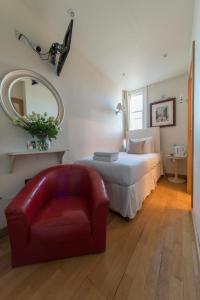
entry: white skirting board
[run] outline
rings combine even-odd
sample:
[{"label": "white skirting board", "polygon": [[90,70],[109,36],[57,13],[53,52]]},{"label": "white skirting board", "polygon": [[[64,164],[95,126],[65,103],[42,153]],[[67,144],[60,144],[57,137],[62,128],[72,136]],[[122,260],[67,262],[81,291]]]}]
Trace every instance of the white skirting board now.
[{"label": "white skirting board", "polygon": [[195,218],[192,210],[192,215],[193,225],[195,234],[195,238],[196,246],[198,255],[199,267],[200,265],[200,242],[197,231],[196,226]]}]

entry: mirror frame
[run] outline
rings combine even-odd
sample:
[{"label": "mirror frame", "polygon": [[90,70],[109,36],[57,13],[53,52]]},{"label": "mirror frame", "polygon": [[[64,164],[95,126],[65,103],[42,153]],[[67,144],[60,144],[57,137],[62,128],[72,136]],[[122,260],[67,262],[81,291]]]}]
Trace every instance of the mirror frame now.
[{"label": "mirror frame", "polygon": [[17,112],[14,108],[11,99],[11,89],[14,83],[15,83],[19,80],[25,78],[31,78],[36,80],[43,84],[45,87],[49,89],[55,98],[56,101],[58,106],[58,114],[56,118],[57,121],[59,125],[60,125],[63,120],[65,112],[63,103],[61,98],[59,94],[52,84],[45,78],[39,74],[33,71],[27,70],[15,70],[6,74],[2,79],[0,85],[0,100],[2,107],[4,111],[11,120],[15,119],[16,118],[21,118],[22,120],[22,116],[19,114]]}]

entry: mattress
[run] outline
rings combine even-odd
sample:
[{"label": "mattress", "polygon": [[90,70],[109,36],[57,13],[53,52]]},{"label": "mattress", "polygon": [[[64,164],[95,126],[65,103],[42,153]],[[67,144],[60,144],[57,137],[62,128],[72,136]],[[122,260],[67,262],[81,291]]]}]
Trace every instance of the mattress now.
[{"label": "mattress", "polygon": [[115,183],[116,184],[128,186],[132,185],[142,178],[144,175],[150,171],[156,166],[161,163],[161,156],[159,153],[137,154],[128,154],[125,152],[120,152],[118,161],[112,162],[107,162],[97,161],[93,160],[92,156],[86,157],[78,160],[74,163],[78,164],[90,166],[96,169],[102,176],[105,182]]}]

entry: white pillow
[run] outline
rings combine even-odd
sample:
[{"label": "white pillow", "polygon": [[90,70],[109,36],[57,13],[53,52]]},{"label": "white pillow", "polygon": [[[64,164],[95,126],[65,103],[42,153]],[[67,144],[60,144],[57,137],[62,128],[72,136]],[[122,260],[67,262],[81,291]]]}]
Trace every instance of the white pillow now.
[{"label": "white pillow", "polygon": [[155,152],[154,141],[153,137],[143,137],[145,138],[135,139],[130,139],[135,142],[140,142],[145,141],[144,146],[144,152],[142,153],[146,154],[149,153],[153,153]]},{"label": "white pillow", "polygon": [[145,141],[136,141],[132,139],[129,139],[127,151],[128,154],[142,154],[146,153],[144,151]]}]

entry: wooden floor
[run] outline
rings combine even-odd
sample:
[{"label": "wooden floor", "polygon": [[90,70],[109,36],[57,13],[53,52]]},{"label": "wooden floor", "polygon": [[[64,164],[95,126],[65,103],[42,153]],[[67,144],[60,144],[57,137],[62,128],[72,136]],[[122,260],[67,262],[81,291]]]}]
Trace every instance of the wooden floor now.
[{"label": "wooden floor", "polygon": [[191,300],[200,299],[200,279],[190,209],[190,200],[185,191],[186,187],[182,185],[175,185],[162,178],[157,188],[145,201],[142,209],[133,221],[127,222],[113,213],[109,214],[107,237],[107,251],[102,254],[73,258],[41,264],[11,269],[9,243],[7,238],[0,239],[0,299],[25,300],[47,299],[100,300],[110,299],[121,300],[129,299],[134,300],[168,299],[172,300]]}]

